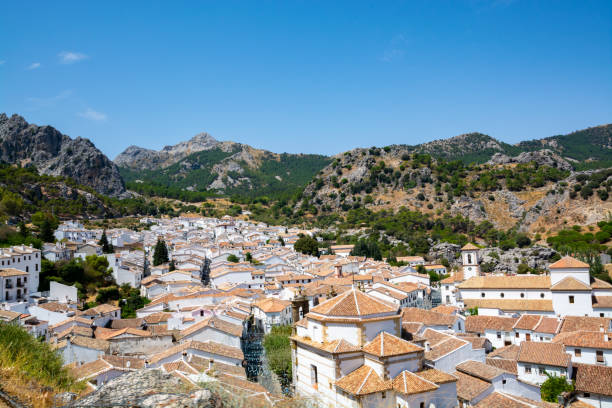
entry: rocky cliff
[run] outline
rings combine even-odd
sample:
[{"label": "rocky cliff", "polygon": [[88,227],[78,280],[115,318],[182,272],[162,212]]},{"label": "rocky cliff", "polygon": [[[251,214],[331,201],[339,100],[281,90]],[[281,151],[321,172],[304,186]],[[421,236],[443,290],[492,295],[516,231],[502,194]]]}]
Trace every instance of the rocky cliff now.
[{"label": "rocky cliff", "polygon": [[80,137],[73,139],[50,126],[39,126],[28,123],[23,117],[13,114],[10,118],[3,112],[0,116],[0,161],[9,164],[18,164],[22,166],[33,165],[43,174],[68,177],[83,185],[91,187],[102,194],[117,197],[124,196],[126,192],[124,184],[116,165],[112,162],[88,140]]},{"label": "rocky cliff", "polygon": [[115,158],[114,162],[120,167],[136,170],[154,170],[168,167],[186,157],[194,153],[210,150],[218,148],[227,152],[232,150],[239,145],[233,142],[220,142],[207,133],[200,133],[189,140],[175,145],[167,146],[158,151],[144,148],[133,145],[129,147]]}]

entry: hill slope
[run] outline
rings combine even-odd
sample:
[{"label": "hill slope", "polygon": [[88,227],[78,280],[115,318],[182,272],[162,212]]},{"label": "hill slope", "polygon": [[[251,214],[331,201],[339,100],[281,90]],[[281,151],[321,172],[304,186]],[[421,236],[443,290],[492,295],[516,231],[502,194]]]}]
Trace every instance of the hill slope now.
[{"label": "hill slope", "polygon": [[317,172],[330,163],[331,159],[322,155],[294,154],[278,154],[233,142],[219,142],[207,134],[195,136],[189,141],[166,147],[160,151],[155,151],[133,147],[128,148],[114,160],[120,165],[120,171],[130,189],[140,193],[192,200],[196,200],[210,194],[236,194],[245,196],[280,195],[292,194],[307,184]]},{"label": "hill slope", "polygon": [[33,164],[43,174],[54,176],[70,177],[80,184],[92,187],[101,194],[117,197],[126,193],[124,184],[116,165],[112,162],[87,139],[81,138],[72,139],[50,126],[39,126],[26,122],[24,118],[18,115],[13,115],[9,118],[6,114],[0,113],[0,162],[24,166]]}]

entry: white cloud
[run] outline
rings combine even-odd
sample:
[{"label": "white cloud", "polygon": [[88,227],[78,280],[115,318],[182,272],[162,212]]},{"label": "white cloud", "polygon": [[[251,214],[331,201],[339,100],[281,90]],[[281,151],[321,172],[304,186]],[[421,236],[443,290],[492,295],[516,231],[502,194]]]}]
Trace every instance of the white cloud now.
[{"label": "white cloud", "polygon": [[58,94],[50,97],[29,97],[25,100],[31,105],[30,109],[36,110],[42,108],[52,107],[58,104],[59,102],[68,98],[72,95],[72,90],[64,90]]},{"label": "white cloud", "polygon": [[91,120],[96,121],[104,121],[107,119],[107,115],[104,113],[96,111],[90,108],[89,108],[84,112],[82,112],[78,113],[78,116]]},{"label": "white cloud", "polygon": [[41,65],[41,63],[37,62],[35,62],[31,64],[26,68],[29,70],[33,70],[39,68]]},{"label": "white cloud", "polygon": [[70,64],[89,58],[86,54],[74,52],[65,51],[61,51],[58,55],[60,58],[60,62],[64,64]]}]

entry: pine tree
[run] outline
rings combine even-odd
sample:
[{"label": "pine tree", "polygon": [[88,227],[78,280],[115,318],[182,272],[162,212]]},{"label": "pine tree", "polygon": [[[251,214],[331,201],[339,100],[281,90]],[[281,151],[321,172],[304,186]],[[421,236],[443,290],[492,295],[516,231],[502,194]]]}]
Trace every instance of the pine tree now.
[{"label": "pine tree", "polygon": [[160,265],[169,261],[168,252],[166,244],[164,240],[158,238],[157,242],[154,249],[153,260],[153,265],[156,266]]},{"label": "pine tree", "polygon": [[48,219],[45,219],[42,223],[40,229],[40,239],[41,239],[45,242],[54,242],[55,240],[53,233],[53,229],[51,224]]},{"label": "pine tree", "polygon": [[176,266],[175,265],[174,260],[171,260],[169,264],[169,271],[173,271],[176,270]]},{"label": "pine tree", "polygon": [[111,243],[108,241],[105,230],[104,230],[101,238],[98,243],[102,248],[103,253],[113,253],[114,249]]}]

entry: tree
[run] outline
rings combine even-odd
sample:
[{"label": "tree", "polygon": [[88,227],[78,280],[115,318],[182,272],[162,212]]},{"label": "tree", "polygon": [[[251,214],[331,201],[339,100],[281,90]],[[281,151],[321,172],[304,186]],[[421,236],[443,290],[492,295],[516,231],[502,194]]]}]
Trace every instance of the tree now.
[{"label": "tree", "polygon": [[169,264],[169,271],[173,271],[176,270],[176,266],[175,265],[174,260],[171,260]]},{"label": "tree", "polygon": [[516,244],[521,248],[527,247],[527,246],[531,245],[531,239],[525,235],[521,234],[522,235],[518,235],[516,239]]},{"label": "tree", "polygon": [[160,238],[158,238],[157,242],[154,249],[153,260],[153,265],[156,266],[160,265],[169,261],[168,252],[167,247],[165,241]]},{"label": "tree", "polygon": [[295,242],[294,246],[294,250],[301,253],[314,256],[318,256],[318,242],[313,238],[307,235],[300,234],[300,238]]},{"label": "tree", "polygon": [[365,256],[368,258],[372,258],[375,260],[382,260],[382,255],[379,246],[376,241],[360,239],[355,245],[353,249],[349,255],[356,256]]},{"label": "tree", "polygon": [[253,260],[252,254],[249,252],[248,251],[245,255],[245,257],[246,261],[250,262],[251,264]]},{"label": "tree", "polygon": [[54,242],[55,238],[53,233],[54,231],[51,224],[49,220],[45,219],[42,223],[40,227],[39,238],[45,242]]},{"label": "tree", "polygon": [[228,254],[227,260],[228,262],[237,263],[239,262],[239,258],[235,255],[234,254],[230,254],[229,256]]},{"label": "tree", "polygon": [[108,241],[106,234],[106,230],[103,230],[103,233],[98,243],[102,248],[103,253],[113,253],[114,251],[113,245]]},{"label": "tree", "polygon": [[549,373],[545,372],[547,379],[541,386],[541,396],[544,401],[553,402],[558,402],[558,396],[563,392],[569,392],[574,390],[574,385],[568,382],[565,377],[559,376],[559,377],[550,375]]},{"label": "tree", "polygon": [[282,247],[283,246],[284,248],[285,244],[284,240],[283,238],[279,236],[278,239],[279,237],[279,241]]}]

